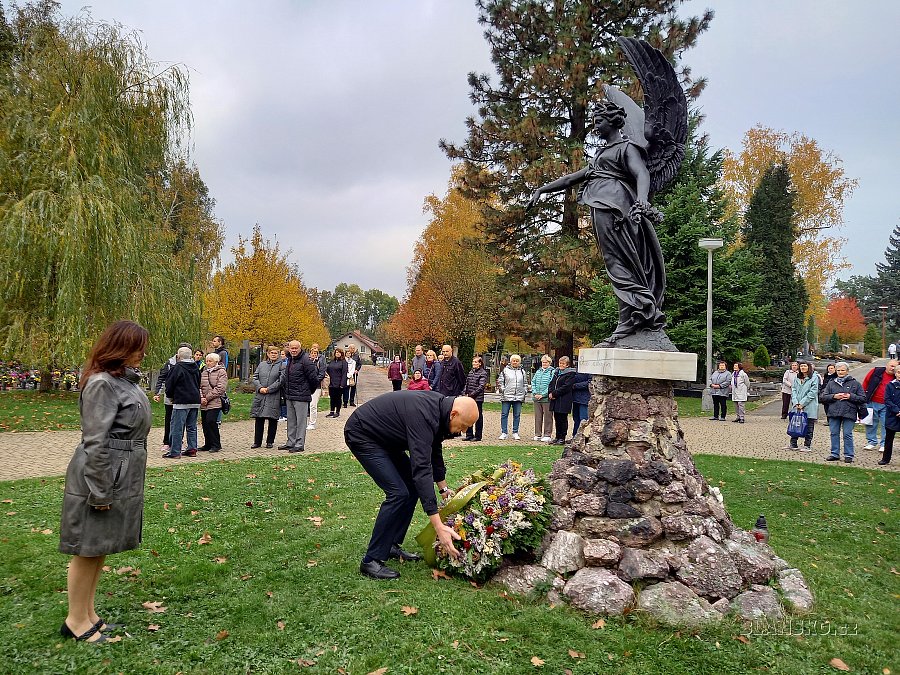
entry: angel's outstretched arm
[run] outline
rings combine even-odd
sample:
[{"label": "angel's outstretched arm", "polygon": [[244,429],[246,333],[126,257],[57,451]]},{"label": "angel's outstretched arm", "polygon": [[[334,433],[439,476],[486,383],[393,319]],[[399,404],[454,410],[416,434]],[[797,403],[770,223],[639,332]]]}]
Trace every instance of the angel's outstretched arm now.
[{"label": "angel's outstretched arm", "polygon": [[578,184],[582,182],[586,179],[589,168],[588,166],[578,171],[561,177],[537,189],[533,194],[526,206],[526,209],[530,209],[537,203],[543,194],[561,191]]}]

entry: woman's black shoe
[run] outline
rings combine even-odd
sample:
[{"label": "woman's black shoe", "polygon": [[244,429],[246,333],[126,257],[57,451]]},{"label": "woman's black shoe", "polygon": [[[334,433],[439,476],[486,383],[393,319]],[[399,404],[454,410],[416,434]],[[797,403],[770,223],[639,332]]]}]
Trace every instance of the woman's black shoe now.
[{"label": "woman's black shoe", "polygon": [[265,447],[268,449],[269,449],[273,448],[274,444],[272,443],[267,443]]},{"label": "woman's black shoe", "polygon": [[260,448],[261,446],[261,444],[254,444],[249,447],[252,449]]},{"label": "woman's black shoe", "polygon": [[[101,621],[94,625],[87,631],[80,635],[75,635],[64,621],[60,629],[60,634],[65,638],[70,638],[79,641],[88,641],[92,636],[100,631]],[[104,634],[100,633],[100,637],[96,640],[89,642],[92,644],[98,644],[107,640],[107,638]]]}]

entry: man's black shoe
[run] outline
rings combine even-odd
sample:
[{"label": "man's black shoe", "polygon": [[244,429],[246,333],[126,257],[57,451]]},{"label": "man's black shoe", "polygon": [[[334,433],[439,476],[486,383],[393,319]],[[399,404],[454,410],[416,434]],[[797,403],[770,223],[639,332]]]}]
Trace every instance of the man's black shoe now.
[{"label": "man's black shoe", "polygon": [[422,560],[422,556],[421,555],[403,550],[399,545],[392,545],[389,556],[390,559],[398,559],[404,562],[410,562]]},{"label": "man's black shoe", "polygon": [[381,561],[373,560],[367,563],[361,563],[359,569],[362,574],[371,578],[379,580],[390,580],[400,578],[400,573],[386,566]]},{"label": "man's black shoe", "polygon": [[281,445],[276,449],[283,450],[290,450],[293,446],[289,444],[283,444],[285,445]]},{"label": "man's black shoe", "polygon": [[825,461],[839,461],[840,459],[840,457],[830,455],[825,458]]},{"label": "man's black shoe", "polygon": [[289,450],[290,453],[296,453],[303,452],[305,448],[302,446],[298,446],[294,447],[291,447]]}]

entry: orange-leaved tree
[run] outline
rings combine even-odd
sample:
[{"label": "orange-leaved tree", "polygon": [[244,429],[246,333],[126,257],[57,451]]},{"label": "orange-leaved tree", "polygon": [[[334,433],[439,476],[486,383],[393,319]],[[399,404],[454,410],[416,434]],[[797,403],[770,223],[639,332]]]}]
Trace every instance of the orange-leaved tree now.
[{"label": "orange-leaved tree", "polygon": [[420,343],[435,344],[448,340],[461,346],[463,354],[474,349],[475,336],[491,330],[497,313],[496,280],[499,271],[478,239],[479,205],[465,198],[457,188],[460,170],[455,168],[447,192],[442,198],[430,194],[425,200],[424,211],[432,217],[415,246],[413,259],[408,269],[408,289],[403,303],[388,325],[388,333],[400,344]]},{"label": "orange-leaved tree", "polygon": [[828,302],[825,318],[820,322],[821,335],[831,335],[832,331],[836,330],[840,341],[844,343],[858,342],[862,340],[866,330],[866,325],[863,315],[854,298],[842,297],[836,297]]},{"label": "orange-leaved tree", "polygon": [[206,308],[210,329],[233,341],[249,340],[253,344],[273,343],[280,344],[292,339],[300,340],[305,347],[316,341],[324,347],[330,343],[330,337],[316,306],[309,298],[297,266],[289,261],[290,251],[282,252],[277,242],[273,244],[262,236],[260,226],[256,224],[249,239],[239,237],[237,245],[231,248],[235,260],[215,274],[206,299]]},{"label": "orange-leaved tree", "polygon": [[810,297],[807,313],[816,315],[820,321],[824,318],[827,299],[825,293],[836,273],[849,267],[841,253],[845,239],[833,233],[843,225],[843,204],[857,186],[857,180],[846,177],[840,158],[831,151],[823,150],[816,141],[800,133],[789,134],[758,125],[746,132],[741,153],[737,154],[726,151],[723,166],[722,188],[740,213],[745,211],[765,172],[775,164],[786,164],[791,177],[791,186],[795,194],[794,206],[797,237],[793,246],[793,261],[804,280]]}]

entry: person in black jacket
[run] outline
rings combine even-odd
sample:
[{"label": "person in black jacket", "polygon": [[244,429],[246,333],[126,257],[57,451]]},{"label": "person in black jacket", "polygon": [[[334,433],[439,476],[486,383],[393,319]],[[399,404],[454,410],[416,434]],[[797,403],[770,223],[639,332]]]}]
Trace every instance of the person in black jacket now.
[{"label": "person in black jacket", "polygon": [[436,366],[436,382],[431,386],[434,390],[449,396],[456,396],[461,395],[464,389],[466,378],[466,374],[463,366],[459,359],[452,352],[452,347],[448,344],[444,344],[441,349],[442,359]]},{"label": "person in black jacket", "polygon": [[472,365],[472,369],[467,376],[464,388],[463,395],[471,398],[475,401],[478,408],[479,415],[474,427],[469,427],[466,431],[465,441],[482,441],[483,425],[483,407],[485,388],[488,381],[488,373],[484,366],[483,356],[477,355],[473,357]]},{"label": "person in black jacket", "polygon": [[466,397],[451,397],[429,391],[399,391],[381,395],[354,411],[345,425],[344,438],[350,450],[373,480],[386,494],[378,513],[366,554],[360,565],[360,573],[376,579],[393,579],[399,577],[399,573],[383,564],[389,557],[416,561],[420,556],[406,552],[401,547],[414,513],[416,501],[420,501],[434,528],[440,543],[450,555],[459,555],[452,542],[460,536],[441,521],[433,485],[437,481],[443,495],[447,490],[441,447],[443,439],[458,435],[478,419],[478,408],[473,399]]},{"label": "person in black jacket", "polygon": [[564,445],[568,427],[568,415],[572,412],[573,400],[573,393],[576,371],[569,367],[570,361],[569,357],[563,356],[558,360],[559,368],[551,380],[548,391],[548,395],[551,401],[550,408],[554,415],[556,434],[555,438],[549,443],[555,445]]},{"label": "person in black jacket", "polygon": [[291,452],[300,452],[304,450],[310,402],[312,398],[312,393],[319,385],[318,374],[316,365],[302,348],[300,341],[293,340],[289,344],[287,362],[279,380],[280,388],[284,391],[287,407],[287,431],[288,435],[287,444],[278,447]]},{"label": "person in black jacket", "polygon": [[173,410],[170,431],[170,449],[161,457],[170,459],[181,458],[182,437],[186,429],[187,445],[184,456],[195,457],[197,450],[197,417],[201,402],[200,379],[200,372],[193,360],[193,354],[190,347],[180,347],[177,353],[178,360],[170,369],[167,375],[165,385],[166,395],[173,401]]},{"label": "person in black jacket", "polygon": [[326,367],[326,373],[329,379],[329,385],[330,413],[325,417],[339,417],[342,403],[343,383],[347,382],[348,374],[348,364],[346,360],[344,350],[339,347],[335,347],[333,359]]}]

